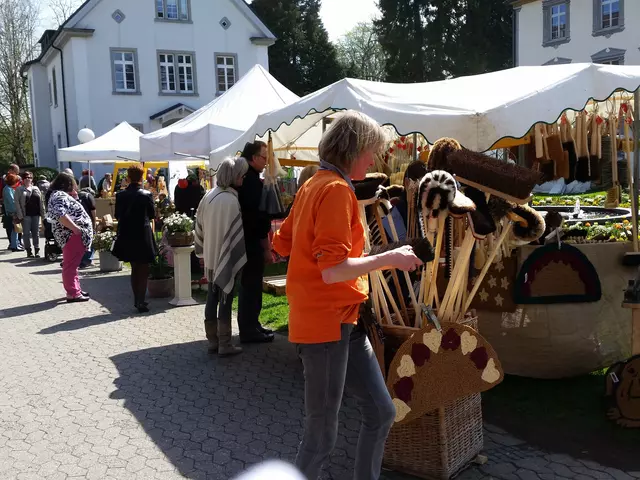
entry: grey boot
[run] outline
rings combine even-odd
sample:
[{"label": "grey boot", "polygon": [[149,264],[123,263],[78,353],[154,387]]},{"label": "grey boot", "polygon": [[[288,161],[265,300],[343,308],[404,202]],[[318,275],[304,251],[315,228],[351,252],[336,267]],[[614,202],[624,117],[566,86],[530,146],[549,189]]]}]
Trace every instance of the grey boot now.
[{"label": "grey boot", "polygon": [[218,350],[219,346],[218,333],[218,328],[217,321],[204,321],[206,337],[209,342],[209,347],[208,349],[209,353],[214,353]]},{"label": "grey boot", "polygon": [[218,354],[221,357],[234,355],[238,354],[242,352],[242,347],[234,346],[231,342],[232,336],[232,332],[231,328],[230,321],[225,321],[218,318],[218,337],[219,341]]}]

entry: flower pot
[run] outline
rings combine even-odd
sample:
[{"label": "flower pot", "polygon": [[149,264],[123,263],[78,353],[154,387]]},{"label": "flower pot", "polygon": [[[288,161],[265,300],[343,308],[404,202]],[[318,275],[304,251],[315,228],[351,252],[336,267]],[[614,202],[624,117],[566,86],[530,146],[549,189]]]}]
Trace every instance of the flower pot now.
[{"label": "flower pot", "polygon": [[166,298],[172,295],[173,291],[174,283],[173,277],[170,277],[162,279],[155,279],[149,278],[147,287],[148,291],[149,298]]},{"label": "flower pot", "polygon": [[122,270],[122,262],[117,258],[109,251],[99,251],[100,269],[101,272],[111,272],[118,271]]},{"label": "flower pot", "polygon": [[194,232],[193,231],[189,232],[179,232],[167,233],[167,240],[168,244],[172,247],[184,247],[192,245],[194,242]]}]

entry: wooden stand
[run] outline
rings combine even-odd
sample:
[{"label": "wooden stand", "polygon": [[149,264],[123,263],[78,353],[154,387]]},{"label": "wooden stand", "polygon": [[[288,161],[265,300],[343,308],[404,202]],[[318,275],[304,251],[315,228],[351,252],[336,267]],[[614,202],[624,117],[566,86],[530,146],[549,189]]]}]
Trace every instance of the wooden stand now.
[{"label": "wooden stand", "polygon": [[191,263],[190,254],[196,249],[193,245],[185,247],[171,247],[173,252],[174,275],[175,289],[175,297],[169,303],[175,306],[185,306],[198,304],[192,297],[191,288]]},{"label": "wooden stand", "polygon": [[624,303],[623,301],[622,307],[632,309],[632,347],[631,356],[634,356],[640,354],[640,303]]}]

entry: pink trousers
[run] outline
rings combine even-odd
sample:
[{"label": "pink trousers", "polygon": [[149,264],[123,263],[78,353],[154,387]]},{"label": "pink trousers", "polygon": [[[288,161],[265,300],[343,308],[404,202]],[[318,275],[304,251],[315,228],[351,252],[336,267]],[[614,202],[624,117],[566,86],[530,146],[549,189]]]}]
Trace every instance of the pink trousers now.
[{"label": "pink trousers", "polygon": [[68,299],[79,297],[82,293],[78,275],[78,268],[85,253],[86,249],[83,244],[81,235],[72,235],[63,248],[63,258],[62,277],[63,285],[66,291],[66,295]]}]

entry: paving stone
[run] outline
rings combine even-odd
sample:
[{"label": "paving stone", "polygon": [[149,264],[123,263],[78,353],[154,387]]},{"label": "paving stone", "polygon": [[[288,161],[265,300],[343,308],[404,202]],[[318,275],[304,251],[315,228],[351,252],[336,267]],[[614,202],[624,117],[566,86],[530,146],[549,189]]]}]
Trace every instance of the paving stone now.
[{"label": "paving stone", "polygon": [[[248,346],[240,356],[223,360],[207,354],[202,325],[203,305],[168,309],[167,301],[151,299],[151,313],[139,316],[132,311],[128,272],[97,274],[95,269],[82,273],[81,286],[92,293],[92,300],[80,306],[59,301],[63,295],[58,264],[25,261],[24,255],[0,252],[0,275],[4,281],[0,350],[5,354],[0,371],[0,479],[28,478],[63,480],[74,478],[116,480],[228,479],[253,464],[273,457],[293,462],[301,439],[303,412],[303,384],[301,366],[294,347],[279,335],[273,344]],[[496,426],[486,425],[484,431],[489,464],[468,468],[459,475],[460,480],[549,480],[553,477],[628,480],[640,477],[640,473],[628,473],[533,448]],[[337,446],[321,478],[339,480],[351,477],[359,427],[359,415],[355,400],[347,395],[341,412]],[[385,471],[382,479],[407,480],[407,476]]]}]

